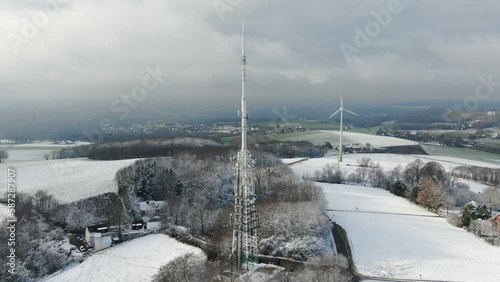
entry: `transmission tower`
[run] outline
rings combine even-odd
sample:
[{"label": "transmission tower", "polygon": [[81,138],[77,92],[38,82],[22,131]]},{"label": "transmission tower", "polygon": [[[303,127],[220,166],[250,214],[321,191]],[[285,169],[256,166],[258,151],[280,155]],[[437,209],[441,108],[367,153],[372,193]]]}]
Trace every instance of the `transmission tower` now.
[{"label": "transmission tower", "polygon": [[258,241],[257,232],[259,225],[259,217],[256,205],[255,180],[255,162],[251,153],[247,147],[247,126],[248,116],[246,104],[245,90],[246,72],[245,39],[244,34],[244,23],[242,26],[242,45],[241,68],[241,131],[242,137],[241,150],[238,152],[235,167],[234,200],[234,212],[232,215],[233,237],[232,246],[232,255],[239,271],[244,264],[247,271],[250,262],[257,262],[258,246]]}]

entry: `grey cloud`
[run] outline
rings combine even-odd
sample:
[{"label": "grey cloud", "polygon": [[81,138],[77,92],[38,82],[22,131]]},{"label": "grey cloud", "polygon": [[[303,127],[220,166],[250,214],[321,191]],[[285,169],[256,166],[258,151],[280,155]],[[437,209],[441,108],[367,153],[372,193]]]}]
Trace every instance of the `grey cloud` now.
[{"label": "grey cloud", "polygon": [[261,104],[269,103],[318,103],[341,91],[357,102],[388,100],[445,99],[462,100],[474,90],[478,76],[491,74],[500,81],[498,66],[500,59],[500,4],[496,1],[410,1],[400,0],[404,10],[393,17],[390,24],[348,63],[339,47],[342,42],[352,44],[356,27],[363,29],[368,22],[374,20],[370,12],[385,9],[389,1],[376,0],[350,1],[313,0],[309,1],[257,0],[243,0],[220,19],[211,1],[184,0],[168,1],[153,0],[149,1],[71,1],[26,43],[19,46],[20,53],[14,53],[7,34],[21,34],[24,18],[29,19],[49,1],[8,1],[2,4],[0,14],[0,98],[5,99],[98,99],[111,101],[141,81],[146,67],[160,65],[170,76],[150,97],[161,97],[173,104],[191,102],[230,105],[237,102],[239,90],[240,23],[243,18],[247,23],[250,101]]}]

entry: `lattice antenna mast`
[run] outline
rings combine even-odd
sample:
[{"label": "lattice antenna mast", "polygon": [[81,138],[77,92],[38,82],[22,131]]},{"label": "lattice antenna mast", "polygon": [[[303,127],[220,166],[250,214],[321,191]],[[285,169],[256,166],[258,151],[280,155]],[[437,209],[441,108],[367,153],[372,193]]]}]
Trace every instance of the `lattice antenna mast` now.
[{"label": "lattice antenna mast", "polygon": [[244,22],[242,25],[242,36],[241,41],[242,39],[241,46],[242,51],[241,60],[241,119],[242,141],[241,152],[247,151],[247,122],[248,118],[245,93],[246,70],[246,66],[245,43],[245,35]]},{"label": "lattice antenna mast", "polygon": [[246,69],[246,65],[244,23],[242,26],[242,45],[241,68],[241,120],[242,142],[241,149],[238,153],[235,168],[234,201],[234,212],[232,216],[233,231],[232,254],[237,265],[237,269],[240,270],[242,265],[246,265],[247,271],[249,262],[257,262],[258,246],[257,230],[259,225],[259,218],[256,205],[255,180],[255,174],[254,170],[255,162],[252,155],[248,149],[247,138],[248,124],[247,126],[248,116],[245,93]]}]

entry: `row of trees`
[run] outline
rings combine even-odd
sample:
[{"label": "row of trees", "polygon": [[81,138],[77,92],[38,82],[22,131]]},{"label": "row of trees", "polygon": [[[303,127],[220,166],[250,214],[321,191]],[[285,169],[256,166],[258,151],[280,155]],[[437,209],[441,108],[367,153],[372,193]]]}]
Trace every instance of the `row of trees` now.
[{"label": "row of trees", "polygon": [[275,141],[271,142],[257,144],[255,145],[259,150],[269,152],[276,156],[280,158],[308,157],[312,158],[323,157],[327,148],[314,145],[310,142],[303,141],[293,142],[286,142]]},{"label": "row of trees", "polygon": [[[407,198],[432,210],[437,211],[440,207],[453,205],[462,206],[473,200],[479,200],[480,202],[496,208],[496,200],[488,188],[487,193],[479,196],[475,193],[471,191],[469,186],[465,184],[457,182],[450,174],[446,172],[443,166],[436,162],[423,163],[419,158],[403,168],[400,164],[392,170],[387,172],[382,169],[379,164],[375,164],[370,159],[365,157],[358,160],[358,166],[354,172],[347,175],[340,169],[338,165],[327,164],[322,170],[315,171],[312,176],[307,174],[303,178],[316,181],[334,183],[365,183],[372,186],[386,189],[395,195]],[[492,188],[491,192],[499,189]]]},{"label": "row of trees", "polygon": [[[113,160],[139,158],[149,158],[171,156],[175,156],[185,154],[194,154],[198,155],[202,154],[223,155],[238,149],[233,145],[227,145],[208,139],[183,137],[181,138],[157,139],[145,139],[129,141],[113,142],[88,145],[66,148],[45,155],[45,159],[55,159],[78,158],[87,157],[91,159],[102,160]],[[325,147],[317,146],[309,142],[292,142],[270,141],[271,142],[256,143],[252,145],[254,149],[263,152],[268,152],[280,158],[307,157],[323,157],[326,150]]]},{"label": "row of trees", "polygon": [[140,158],[149,158],[165,156],[171,156],[194,151],[207,152],[207,148],[210,147],[213,149],[211,153],[216,154],[221,150],[225,150],[220,143],[206,139],[182,137],[184,138],[156,139],[143,139],[130,141],[126,141],[103,143],[66,148],[56,151],[51,152],[51,154],[45,157],[55,159],[78,158],[86,157],[97,160],[114,160]]},{"label": "row of trees", "polygon": [[489,168],[485,167],[471,166],[460,166],[453,169],[452,172],[453,176],[471,180],[482,183],[498,187],[500,184],[500,169]]}]

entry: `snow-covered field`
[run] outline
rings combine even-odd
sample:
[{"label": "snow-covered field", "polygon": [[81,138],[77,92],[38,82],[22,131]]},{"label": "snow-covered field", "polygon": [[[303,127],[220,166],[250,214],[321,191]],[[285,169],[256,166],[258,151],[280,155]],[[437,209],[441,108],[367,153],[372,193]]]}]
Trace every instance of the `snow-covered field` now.
[{"label": "snow-covered field", "polygon": [[5,220],[8,216],[8,212],[7,205],[2,203],[0,203],[0,220]]},{"label": "snow-covered field", "polygon": [[490,245],[485,241],[462,229],[454,227],[446,222],[445,218],[439,218],[402,198],[393,195],[381,189],[358,186],[326,184],[319,184],[323,187],[329,208],[344,211],[331,211],[332,218],[346,230],[352,246],[355,264],[359,273],[369,276],[405,279],[425,279],[430,280],[500,282],[500,248]]},{"label": "snow-covered field", "polygon": [[458,179],[458,182],[463,183],[469,185],[471,191],[477,193],[481,193],[488,188],[493,186],[491,186],[475,182],[470,180],[462,179]]},{"label": "snow-covered field", "polygon": [[11,164],[15,164],[23,162],[32,161],[38,161],[45,160],[44,157],[45,154],[49,154],[53,151],[72,146],[87,145],[91,143],[85,142],[76,142],[72,144],[56,144],[52,142],[34,142],[36,143],[24,144],[0,144],[0,150],[6,151],[9,155],[9,157],[6,161],[6,163]]},{"label": "snow-covered field", "polygon": [[6,161],[6,163],[13,164],[30,161],[44,160],[44,155],[46,154],[50,154],[52,150],[46,149],[10,149],[6,151],[9,155],[9,157]]},{"label": "snow-covered field", "polygon": [[166,264],[172,260],[187,253],[193,253],[201,259],[205,258],[203,252],[199,249],[179,242],[174,239],[162,234],[156,234],[138,238],[96,253],[80,264],[71,268],[56,274],[44,281],[50,282],[128,282],[151,281],[152,277],[159,271],[160,267]]},{"label": "snow-covered field", "polygon": [[[412,145],[418,145],[418,143],[413,141],[392,137],[373,135],[355,132],[343,131],[343,144],[357,144],[364,145],[368,143],[375,147],[405,146]],[[321,131],[315,131],[299,132],[296,134],[283,138],[290,141],[308,141],[322,146],[325,142],[329,142],[336,147],[339,143],[339,131],[319,130]]]},{"label": "snow-covered field", "polygon": [[[40,189],[45,190],[62,202],[72,202],[109,192],[117,192],[117,186],[114,180],[115,175],[118,170],[133,163],[134,159],[129,160],[109,161],[99,161],[83,159],[68,159],[64,160],[37,161],[12,164],[17,170],[17,176],[18,192],[33,193]],[[6,188],[6,173],[0,173],[0,185]],[[5,171],[10,164],[0,164],[0,171]]]},{"label": "snow-covered field", "polygon": [[[358,161],[364,157],[369,158],[376,164],[379,164],[385,170],[391,170],[400,165],[404,168],[408,164],[420,158],[425,163],[431,161],[435,161],[441,164],[448,171],[458,166],[467,165],[479,166],[495,168],[500,168],[500,165],[477,161],[453,157],[434,156],[424,155],[411,155],[389,154],[344,154],[343,161],[340,165],[342,170],[348,173],[352,173],[357,169]],[[312,158],[298,163],[291,166],[295,173],[300,177],[305,174],[312,175],[316,170],[320,170],[327,164],[337,165],[338,156],[328,156],[323,158]],[[304,158],[298,158],[294,159],[285,159],[285,163],[291,163],[302,160]]]},{"label": "snow-covered field", "polygon": [[1,143],[0,148],[49,148],[47,149],[55,148],[72,147],[70,146],[88,145],[92,143],[87,142],[79,141],[69,144],[63,143],[59,144],[52,142],[43,141],[39,141],[37,142],[30,143],[24,144],[2,144]]}]

